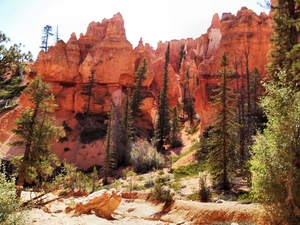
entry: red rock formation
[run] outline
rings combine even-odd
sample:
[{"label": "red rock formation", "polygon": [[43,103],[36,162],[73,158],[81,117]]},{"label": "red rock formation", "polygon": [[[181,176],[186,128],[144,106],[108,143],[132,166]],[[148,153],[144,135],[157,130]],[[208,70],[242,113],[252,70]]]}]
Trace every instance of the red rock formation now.
[{"label": "red rock formation", "polygon": [[[82,169],[87,169],[96,164],[103,165],[104,161],[104,150],[102,141],[95,141],[90,144],[81,144],[79,134],[82,129],[79,119],[75,119],[75,114],[82,113],[87,101],[87,96],[82,94],[83,87],[88,83],[91,69],[95,69],[93,92],[90,104],[90,114],[99,118],[108,112],[112,100],[116,106],[120,106],[124,98],[123,90],[128,86],[132,86],[134,82],[134,73],[142,59],[146,57],[148,64],[147,80],[143,82],[143,88],[146,98],[143,102],[143,115],[136,120],[140,126],[147,130],[152,130],[157,106],[157,94],[161,90],[165,51],[168,43],[159,42],[156,50],[140,41],[134,50],[126,37],[123,18],[119,12],[110,19],[90,23],[85,34],[80,34],[79,40],[73,33],[67,43],[60,41],[46,53],[41,51],[35,63],[30,67],[31,75],[38,74],[43,74],[44,80],[52,84],[58,106],[54,115],[57,119],[56,124],[61,125],[63,121],[67,122],[74,132],[68,136],[68,141],[55,144],[53,150],[60,158],[76,164]],[[266,74],[265,67],[267,60],[267,54],[270,47],[269,37],[271,33],[270,18],[267,14],[256,15],[253,11],[243,7],[236,15],[229,13],[224,13],[220,19],[218,13],[213,16],[212,23],[207,32],[196,39],[170,40],[169,88],[168,93],[171,107],[181,103],[185,74],[188,69],[191,77],[190,89],[196,104],[196,110],[201,119],[201,131],[210,124],[214,116],[214,110],[210,104],[211,90],[218,84],[215,76],[220,66],[220,59],[223,52],[228,54],[231,68],[243,77],[246,73],[245,58],[249,53],[248,67],[250,71],[256,66],[262,74]],[[4,142],[9,137],[13,118],[17,117],[17,111],[1,116],[1,122],[8,128],[0,129],[0,141]],[[179,67],[179,52],[183,44],[185,56]],[[21,105],[28,105],[28,101],[24,95],[21,99]]]}]

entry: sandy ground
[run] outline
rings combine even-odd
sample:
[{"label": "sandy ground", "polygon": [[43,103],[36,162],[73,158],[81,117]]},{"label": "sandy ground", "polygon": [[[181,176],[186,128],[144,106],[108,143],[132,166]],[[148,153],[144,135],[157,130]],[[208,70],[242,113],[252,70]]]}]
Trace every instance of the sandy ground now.
[{"label": "sandy ground", "polygon": [[[69,206],[74,206],[80,199],[80,197],[69,197],[56,200],[40,208],[34,208],[27,212],[27,224],[38,225],[109,225],[113,224],[128,225],[171,225],[210,224],[217,221],[222,222],[226,221],[230,222],[249,221],[253,219],[253,215],[257,214],[257,208],[253,205],[240,204],[236,202],[210,203],[204,203],[181,200],[176,200],[167,213],[162,212],[163,204],[155,204],[142,198],[128,199],[123,198],[119,206],[113,215],[114,220],[108,220],[100,218],[93,214],[89,215],[74,216],[73,213],[65,213],[65,208]],[[56,198],[58,197],[48,193],[46,201]],[[28,198],[28,193],[24,193],[24,198]]]},{"label": "sandy ground", "polygon": [[[75,202],[79,201],[80,198],[69,197],[69,198],[57,200],[39,209],[34,208],[27,213],[27,220],[29,224],[40,225],[92,225],[96,224],[107,225],[116,224],[133,225],[137,224],[138,225],[146,224],[144,225],[164,225],[179,224],[161,221],[158,217],[163,206],[162,204],[154,204],[141,199],[122,199],[122,200],[113,217],[116,219],[112,220],[108,220],[100,218],[93,214],[89,215],[73,216],[72,212],[67,214],[64,210],[68,206],[72,206]],[[50,194],[47,200],[50,200],[52,198],[58,197]],[[182,224],[191,224],[189,223],[179,223]]]}]

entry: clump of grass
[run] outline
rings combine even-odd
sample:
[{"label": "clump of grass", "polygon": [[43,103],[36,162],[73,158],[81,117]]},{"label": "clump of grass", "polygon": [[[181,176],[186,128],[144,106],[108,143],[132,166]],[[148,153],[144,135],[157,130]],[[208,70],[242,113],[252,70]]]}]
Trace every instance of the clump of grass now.
[{"label": "clump of grass", "polygon": [[175,169],[173,169],[172,173],[174,174],[174,178],[177,180],[182,178],[191,176],[193,177],[197,177],[199,173],[205,171],[206,167],[205,164],[203,164],[195,162],[188,165],[179,167]]},{"label": "clump of grass", "polygon": [[145,189],[146,188],[150,188],[154,186],[155,185],[155,181],[152,179],[147,180],[144,184]]}]

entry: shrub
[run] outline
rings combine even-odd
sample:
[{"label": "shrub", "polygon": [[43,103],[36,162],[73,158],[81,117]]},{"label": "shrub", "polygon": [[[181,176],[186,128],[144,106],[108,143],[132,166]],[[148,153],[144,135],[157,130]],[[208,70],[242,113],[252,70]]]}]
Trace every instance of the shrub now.
[{"label": "shrub", "polygon": [[172,170],[172,171],[174,175],[175,179],[179,179],[184,177],[191,176],[195,177],[201,172],[205,170],[205,164],[203,164],[195,162],[196,163],[192,163],[185,166],[182,166]]},{"label": "shrub", "polygon": [[202,172],[200,173],[199,174],[199,200],[202,202],[207,202],[211,201],[212,193],[210,189],[207,185],[207,173],[203,172]]},{"label": "shrub", "polygon": [[133,166],[135,171],[138,172],[146,172],[152,169],[159,169],[163,167],[164,163],[164,158],[161,154],[157,152],[155,148],[146,141],[142,141],[140,142],[135,143],[132,145],[132,149],[130,154],[132,166]]},{"label": "shrub", "polygon": [[164,176],[159,176],[155,179],[155,183],[158,183],[164,185],[169,181],[170,181],[170,176],[168,175]]},{"label": "shrub", "polygon": [[24,220],[22,213],[20,213],[21,209],[21,206],[19,200],[16,195],[16,193],[15,178],[10,181],[6,180],[6,178],[5,174],[1,173],[0,174],[0,224],[18,224],[22,221]]},{"label": "shrub", "polygon": [[155,184],[153,190],[152,188],[151,194],[152,198],[159,201],[160,202],[164,202],[169,203],[173,201],[174,192],[172,194],[170,190],[165,188],[160,184]]},{"label": "shrub", "polygon": [[146,181],[144,185],[145,188],[150,188],[154,186],[155,184],[154,180],[152,179],[150,179]]}]

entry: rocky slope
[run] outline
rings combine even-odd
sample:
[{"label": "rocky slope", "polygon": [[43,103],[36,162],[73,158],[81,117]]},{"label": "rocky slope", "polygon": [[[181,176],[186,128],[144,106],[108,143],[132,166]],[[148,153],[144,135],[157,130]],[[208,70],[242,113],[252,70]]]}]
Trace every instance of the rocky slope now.
[{"label": "rocky slope", "polygon": [[[70,129],[66,140],[54,145],[53,150],[59,157],[75,164],[84,170],[94,165],[103,165],[104,155],[103,142],[98,140],[88,143],[80,142],[80,133],[82,129],[80,116],[86,104],[88,97],[82,93],[84,85],[88,82],[91,70],[95,70],[95,81],[90,109],[91,116],[101,121],[106,117],[111,101],[117,107],[121,106],[123,101],[126,87],[134,84],[134,73],[143,57],[147,57],[148,63],[147,79],[143,84],[143,92],[146,97],[142,105],[143,114],[137,121],[146,136],[152,131],[157,107],[157,95],[162,86],[162,77],[165,51],[168,43],[159,42],[156,51],[141,40],[135,49],[127,39],[122,15],[118,13],[110,19],[104,19],[100,22],[91,22],[85,34],[80,34],[79,38],[73,33],[67,43],[60,41],[46,53],[41,51],[35,63],[30,66],[29,79],[40,73],[44,76],[44,80],[52,84],[58,106],[54,114],[57,125],[67,124]],[[168,94],[171,106],[180,105],[185,73],[188,68],[192,77],[190,83],[190,89],[195,100],[196,110],[201,120],[201,131],[212,121],[214,111],[209,102],[211,91],[216,85],[217,81],[215,76],[220,65],[220,59],[223,52],[228,53],[231,69],[241,76],[246,75],[246,61],[250,71],[256,66],[263,75],[267,74],[264,68],[267,62],[267,54],[270,47],[271,21],[269,16],[265,14],[257,15],[251,10],[242,7],[236,14],[224,13],[220,18],[218,14],[213,15],[212,23],[206,33],[195,39],[170,40],[171,49],[169,70],[169,90]],[[13,121],[19,114],[22,108],[28,104],[27,96],[22,96],[20,106],[12,111],[1,114],[0,141],[5,142],[10,138]],[[3,144],[0,150],[0,157],[9,154],[14,154],[15,148]],[[182,45],[184,48],[185,57],[179,66],[179,53]],[[91,128],[96,125],[91,123]]]}]

